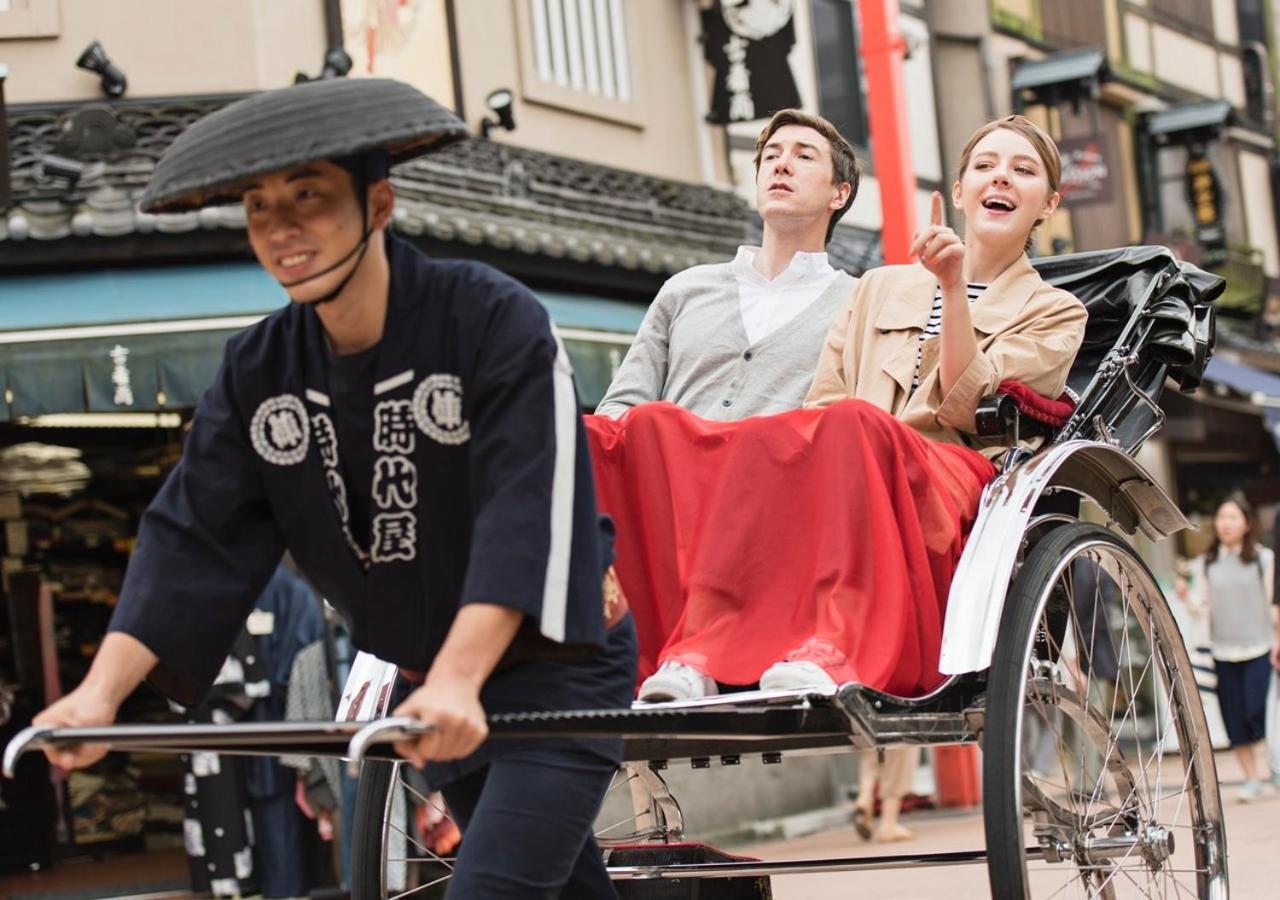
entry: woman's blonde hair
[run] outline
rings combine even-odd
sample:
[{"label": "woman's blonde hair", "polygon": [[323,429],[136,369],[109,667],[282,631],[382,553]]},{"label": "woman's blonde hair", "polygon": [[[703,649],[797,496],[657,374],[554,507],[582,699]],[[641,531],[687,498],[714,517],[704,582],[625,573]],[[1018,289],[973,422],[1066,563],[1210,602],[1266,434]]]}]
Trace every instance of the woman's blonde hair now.
[{"label": "woman's blonde hair", "polygon": [[[974,149],[979,142],[997,129],[1006,129],[1021,135],[1032,145],[1044,167],[1051,195],[1059,190],[1062,170],[1061,158],[1057,145],[1051,136],[1032,121],[1020,115],[1011,115],[987,123],[975,131],[962,150],[956,177],[957,181],[961,180],[970,163]],[[1027,237],[1024,250],[1031,248],[1035,225]],[[1037,220],[1036,227],[1044,220]]]}]

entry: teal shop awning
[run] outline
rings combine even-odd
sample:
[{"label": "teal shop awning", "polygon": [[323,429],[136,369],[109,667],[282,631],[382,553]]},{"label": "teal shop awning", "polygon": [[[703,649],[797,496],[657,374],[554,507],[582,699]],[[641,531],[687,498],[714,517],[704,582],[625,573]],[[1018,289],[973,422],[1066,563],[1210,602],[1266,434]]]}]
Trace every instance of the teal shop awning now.
[{"label": "teal shop awning", "polygon": [[[146,411],[192,407],[212,382],[227,338],[288,302],[281,288],[253,263],[238,263],[7,278],[0,280],[0,421],[58,413]],[[581,401],[588,408],[598,403],[646,311],[642,304],[583,295],[549,291],[537,293],[558,327],[575,369]]]}]

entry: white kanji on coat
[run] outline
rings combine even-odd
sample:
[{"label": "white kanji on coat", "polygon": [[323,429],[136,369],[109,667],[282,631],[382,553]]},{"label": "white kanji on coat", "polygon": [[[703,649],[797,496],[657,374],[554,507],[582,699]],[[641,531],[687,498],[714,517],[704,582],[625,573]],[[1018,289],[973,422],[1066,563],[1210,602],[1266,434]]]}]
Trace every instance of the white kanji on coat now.
[{"label": "white kanji on coat", "polygon": [[403,456],[385,456],[375,459],[372,492],[378,508],[387,509],[413,510],[417,503],[417,468],[411,460]]},{"label": "white kanji on coat", "polygon": [[413,453],[415,444],[414,419],[410,400],[385,400],[376,404],[374,411],[374,435],[373,442],[375,451],[383,453],[395,453],[408,454]]},{"label": "white kanji on coat", "polygon": [[347,502],[345,482],[337,468],[326,468],[325,473],[326,482],[332,499],[338,512],[341,521],[345,524],[349,519],[349,510]]},{"label": "white kanji on coat", "polygon": [[416,518],[412,512],[400,511],[401,512],[380,513],[374,516],[372,523],[370,547],[370,557],[374,563],[383,563],[397,560],[412,561],[416,556]]},{"label": "white kanji on coat", "polygon": [[323,464],[328,467],[336,467],[339,461],[338,452],[338,441],[334,424],[329,415],[321,411],[312,416],[311,422],[314,438]]}]

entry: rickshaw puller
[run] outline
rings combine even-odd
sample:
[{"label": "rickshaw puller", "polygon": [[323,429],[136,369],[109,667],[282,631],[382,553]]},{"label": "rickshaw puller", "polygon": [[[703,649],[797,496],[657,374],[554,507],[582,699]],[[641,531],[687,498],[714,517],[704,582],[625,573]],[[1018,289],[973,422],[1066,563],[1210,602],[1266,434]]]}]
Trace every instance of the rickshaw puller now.
[{"label": "rickshaw puller", "polygon": [[[508,741],[484,746],[486,712],[628,707],[635,676],[635,632],[625,611],[607,623],[600,580],[612,554],[610,535],[597,516],[590,467],[568,357],[542,306],[521,284],[480,263],[434,260],[386,234],[395,202],[387,168],[465,135],[462,122],[413,88],[390,80],[354,79],[314,82],[256,95],[210,115],[181,134],[158,165],[141,203],[150,212],[189,210],[219,202],[243,202],[251,247],[263,268],[284,287],[293,302],[230,340],[219,373],[196,412],[182,458],[147,511],[108,633],[83,684],[35,719],[39,725],[109,725],[121,701],[146,677],[179,702],[194,703],[207,691],[243,621],[286,547],[322,593],[349,618],[357,646],[426,677],[394,712],[432,723],[434,731],[396,748],[441,788],[464,833],[450,897],[614,897],[590,828],[622,753],[619,740]],[[64,767],[89,764],[105,751],[85,748],[51,755]]]}]

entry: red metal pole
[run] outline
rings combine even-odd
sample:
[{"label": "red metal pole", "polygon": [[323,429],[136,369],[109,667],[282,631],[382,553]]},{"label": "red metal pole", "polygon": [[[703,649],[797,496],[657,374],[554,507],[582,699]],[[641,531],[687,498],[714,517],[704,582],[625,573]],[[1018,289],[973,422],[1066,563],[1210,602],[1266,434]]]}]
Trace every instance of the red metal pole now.
[{"label": "red metal pole", "polygon": [[[862,28],[862,52],[867,83],[869,122],[874,166],[881,196],[883,257],[886,265],[910,262],[909,249],[917,226],[915,201],[916,183],[910,150],[902,69],[906,43],[898,27],[899,11],[898,0],[859,0]],[[982,802],[976,750],[971,747],[939,747],[934,750],[934,769],[938,800],[943,807],[970,807]]]},{"label": "red metal pole", "polygon": [[881,198],[883,256],[886,264],[908,263],[910,245],[916,228],[915,197],[916,184],[911,157],[902,69],[906,43],[898,28],[899,10],[898,0],[860,0],[858,5],[862,26],[861,49],[866,77],[872,155]]}]

